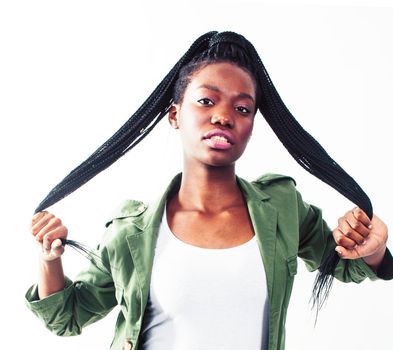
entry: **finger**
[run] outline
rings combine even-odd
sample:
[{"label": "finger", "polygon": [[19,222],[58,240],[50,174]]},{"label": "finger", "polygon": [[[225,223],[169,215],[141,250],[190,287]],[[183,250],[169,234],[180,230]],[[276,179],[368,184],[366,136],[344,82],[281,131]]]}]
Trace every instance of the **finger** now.
[{"label": "finger", "polygon": [[42,217],[48,213],[47,211],[43,211],[39,212],[33,215],[32,220],[31,222],[32,226],[39,221]]},{"label": "finger", "polygon": [[352,210],[352,213],[356,220],[360,221],[364,226],[369,228],[370,229],[371,229],[370,224],[371,226],[371,220],[363,210],[358,207],[357,207]]},{"label": "finger", "polygon": [[371,230],[360,221],[361,220],[356,219],[356,218],[353,212],[350,212],[349,214],[345,216],[345,218],[347,222],[354,231],[355,231],[363,237],[365,238],[369,235]]},{"label": "finger", "polygon": [[338,223],[339,223],[338,229],[348,238],[356,242],[356,244],[363,244],[365,240],[365,238],[354,229],[351,226],[348,222],[345,217],[344,218],[340,218]]},{"label": "finger", "polygon": [[335,249],[339,256],[344,259],[356,259],[360,258],[360,256],[356,248],[352,249],[346,249],[345,247],[341,246],[337,246]]},{"label": "finger", "polygon": [[342,246],[347,249],[352,249],[357,245],[355,241],[347,237],[337,228],[337,229],[333,231],[333,236],[337,244],[337,245]]},{"label": "finger", "polygon": [[54,215],[48,212],[43,212],[43,215],[39,217],[35,223],[31,228],[31,231],[34,236],[46,225],[47,225],[48,221],[55,217]]},{"label": "finger", "polygon": [[60,226],[44,236],[42,241],[42,245],[44,250],[51,250],[52,246],[52,243],[56,240],[60,241],[61,243],[61,238],[66,238],[68,233],[67,228],[64,226]]},{"label": "finger", "polygon": [[62,222],[61,221],[59,218],[52,216],[54,217],[51,217],[36,235],[36,239],[40,241],[45,235],[56,229],[61,226],[62,226]]}]

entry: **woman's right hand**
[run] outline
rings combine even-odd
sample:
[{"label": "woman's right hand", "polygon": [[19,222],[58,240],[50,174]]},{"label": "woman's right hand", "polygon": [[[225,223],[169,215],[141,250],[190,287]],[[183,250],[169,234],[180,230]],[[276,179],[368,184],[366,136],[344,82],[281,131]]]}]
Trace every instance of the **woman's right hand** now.
[{"label": "woman's right hand", "polygon": [[31,231],[33,235],[38,243],[40,247],[41,254],[41,258],[45,261],[53,261],[61,257],[64,251],[64,247],[62,243],[61,239],[66,239],[68,234],[68,230],[62,223],[60,219],[56,217],[52,214],[46,211],[42,211],[34,215],[32,219],[31,226]]}]

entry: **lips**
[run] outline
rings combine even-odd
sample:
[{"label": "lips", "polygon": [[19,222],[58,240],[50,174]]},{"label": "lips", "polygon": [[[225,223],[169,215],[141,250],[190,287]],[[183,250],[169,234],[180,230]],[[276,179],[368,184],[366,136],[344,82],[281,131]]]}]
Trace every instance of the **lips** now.
[{"label": "lips", "polygon": [[214,130],[211,130],[205,134],[204,133],[203,139],[206,140],[213,138],[215,136],[219,138],[224,138],[228,143],[232,145],[235,143],[234,140],[232,133],[226,130],[216,129],[212,129]]}]

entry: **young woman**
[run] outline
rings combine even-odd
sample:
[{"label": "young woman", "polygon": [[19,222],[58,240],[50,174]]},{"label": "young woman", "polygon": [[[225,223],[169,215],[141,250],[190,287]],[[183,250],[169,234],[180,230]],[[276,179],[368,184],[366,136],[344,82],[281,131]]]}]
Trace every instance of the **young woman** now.
[{"label": "young woman", "polygon": [[[27,292],[28,305],[54,333],[61,335],[79,334],[83,327],[102,318],[117,305],[121,307],[111,349],[284,349],[286,312],[297,267],[297,255],[303,259],[310,270],[318,270],[334,248],[341,258],[333,267],[332,274],[341,280],[359,282],[366,278],[392,278],[391,264],[392,258],[386,247],[387,227],[375,214],[371,218],[358,206],[343,215],[337,228],[331,232],[323,220],[319,209],[304,202],[290,177],[267,174],[250,183],[236,176],[235,163],[243,153],[251,136],[256,111],[261,110],[284,144],[303,166],[364,207],[372,215],[364,194],[356,184],[294,120],[279,98],[251,44],[243,37],[234,33],[218,33],[212,32],[198,39],[131,120],[87,160],[59,184],[39,207],[32,221],[32,233],[41,245],[40,281]],[[157,202],[148,204],[130,200],[122,205],[107,224],[106,233],[96,254],[100,257],[73,282],[63,275],[61,260],[67,238],[67,229],[60,220],[42,209],[65,196],[112,163],[133,146],[154,122],[156,114],[161,118],[167,114],[171,126],[180,132],[183,151],[183,172],[177,175]],[[322,278],[316,297],[329,281]],[[141,115],[150,117],[143,124]],[[306,145],[302,154],[298,144]]]}]

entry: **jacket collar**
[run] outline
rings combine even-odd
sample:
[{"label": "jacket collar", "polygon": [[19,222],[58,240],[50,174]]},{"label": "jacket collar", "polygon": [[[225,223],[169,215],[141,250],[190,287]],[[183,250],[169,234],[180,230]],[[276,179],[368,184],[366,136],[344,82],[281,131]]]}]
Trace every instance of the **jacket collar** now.
[{"label": "jacket collar", "polygon": [[[141,215],[134,219],[133,222],[138,229],[143,231],[153,229],[159,227],[161,222],[162,217],[167,198],[171,193],[179,188],[181,180],[181,172],[172,179],[169,185],[161,196],[155,201],[145,207],[146,211]],[[157,236],[157,230],[153,233]]]},{"label": "jacket collar", "polygon": [[[162,195],[148,206],[144,206],[142,202],[137,211],[144,212],[133,220],[134,225],[140,230],[143,231],[149,228],[155,227],[159,227],[161,221],[164,208],[167,199],[170,194],[178,190],[180,186],[182,175],[182,173],[178,173],[172,180]],[[240,187],[247,202],[252,201],[258,202],[267,200],[271,197],[267,193],[257,188],[251,183],[237,176],[236,175],[236,180]],[[127,213],[123,212],[125,217]]]}]

